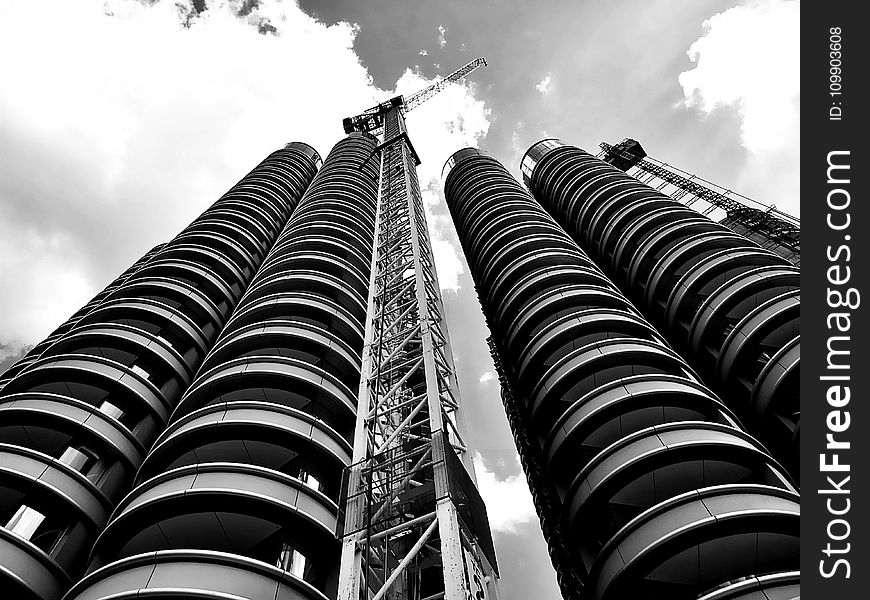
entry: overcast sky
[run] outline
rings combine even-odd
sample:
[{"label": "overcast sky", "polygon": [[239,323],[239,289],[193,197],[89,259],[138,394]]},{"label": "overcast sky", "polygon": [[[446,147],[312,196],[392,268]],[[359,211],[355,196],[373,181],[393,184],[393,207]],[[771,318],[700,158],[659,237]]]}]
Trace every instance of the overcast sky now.
[{"label": "overcast sky", "polygon": [[542,137],[553,136],[595,152],[599,142],[638,138],[650,155],[793,214],[799,214],[799,2],[794,0],[571,0],[544,2],[501,0],[428,2],[401,0],[208,0],[151,2],[146,0],[0,0],[0,362],[41,339],[149,248],[172,237],[268,153],[293,139],[308,142],[325,155],[342,134],[341,120],[397,93],[411,93],[476,57],[485,56],[490,64],[409,114],[408,127],[422,162],[420,174],[473,443],[479,453],[478,475],[494,529],[505,600],[559,598],[557,588],[501,406],[485,343],[486,330],[444,201],[439,171],[450,154],[465,145],[479,146],[516,173],[523,151]]}]

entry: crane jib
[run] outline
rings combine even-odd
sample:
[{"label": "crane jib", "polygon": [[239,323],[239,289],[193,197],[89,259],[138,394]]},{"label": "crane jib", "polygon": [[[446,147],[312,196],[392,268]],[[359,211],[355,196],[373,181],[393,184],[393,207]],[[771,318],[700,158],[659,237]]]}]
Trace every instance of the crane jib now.
[{"label": "crane jib", "polygon": [[384,120],[384,115],[393,108],[402,107],[404,114],[415,108],[444,89],[451,83],[461,79],[479,67],[488,65],[485,58],[479,57],[456,70],[444,78],[411,95],[407,99],[402,96],[397,96],[373,107],[356,116],[344,118],[342,123],[344,131],[348,134],[355,131],[377,134],[381,132]]}]

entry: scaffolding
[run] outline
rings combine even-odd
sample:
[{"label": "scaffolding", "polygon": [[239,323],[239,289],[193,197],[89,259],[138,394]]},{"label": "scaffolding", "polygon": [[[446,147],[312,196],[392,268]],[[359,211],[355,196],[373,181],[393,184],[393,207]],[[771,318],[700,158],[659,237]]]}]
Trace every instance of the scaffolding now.
[{"label": "scaffolding", "polygon": [[711,218],[735,232],[746,237],[759,245],[800,266],[800,222],[798,218],[778,210],[774,205],[768,205],[751,199],[648,156],[640,144],[635,140],[628,138],[615,145],[603,142],[599,144],[601,150],[598,157],[657,190]]}]

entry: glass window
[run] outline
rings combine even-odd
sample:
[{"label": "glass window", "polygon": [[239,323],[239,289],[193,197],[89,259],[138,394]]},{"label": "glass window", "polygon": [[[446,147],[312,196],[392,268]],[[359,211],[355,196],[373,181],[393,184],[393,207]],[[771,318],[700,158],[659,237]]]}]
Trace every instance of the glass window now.
[{"label": "glass window", "polygon": [[152,376],[149,372],[137,364],[134,364],[129,367],[132,371],[147,380],[150,380]]},{"label": "glass window", "polygon": [[119,422],[131,432],[136,433],[136,428],[141,424],[142,418],[141,414],[120,408],[113,403],[107,400],[103,400],[98,406],[98,410],[102,413],[113,418]]},{"label": "glass window", "polygon": [[5,527],[12,532],[29,541],[33,535],[46,518],[44,514],[26,505],[21,505]]},{"label": "glass window", "polygon": [[297,478],[303,482],[308,487],[317,491],[322,491],[323,486],[320,480],[312,473],[307,465],[303,465],[299,467]]},{"label": "glass window", "polygon": [[100,412],[118,420],[124,415],[124,411],[110,402],[108,401],[104,401],[99,405],[98,409]]},{"label": "glass window", "polygon": [[95,461],[95,457],[82,449],[70,446],[65,449],[59,460],[61,463],[65,464],[78,471],[84,473]]},{"label": "glass window", "polygon": [[307,560],[305,556],[295,549],[290,544],[283,542],[279,557],[276,566],[300,578],[304,578],[306,570],[306,566]]},{"label": "glass window", "polygon": [[310,474],[308,474],[303,481],[306,486],[319,492],[322,488],[322,483],[314,476]]}]

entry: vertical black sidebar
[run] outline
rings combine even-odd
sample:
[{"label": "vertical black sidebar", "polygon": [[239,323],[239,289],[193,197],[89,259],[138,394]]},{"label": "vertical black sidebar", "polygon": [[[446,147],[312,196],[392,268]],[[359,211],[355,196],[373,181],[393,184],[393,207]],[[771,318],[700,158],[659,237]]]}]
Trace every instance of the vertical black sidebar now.
[{"label": "vertical black sidebar", "polygon": [[870,501],[870,410],[867,405],[870,376],[868,317],[870,298],[867,281],[870,264],[870,212],[866,206],[868,189],[867,112],[870,108],[865,78],[869,59],[867,22],[859,15],[862,3],[842,1],[803,3],[801,40],[802,112],[802,343],[803,347],[801,440],[802,524],[802,592],[805,599],[834,598],[841,600],[865,598],[870,585],[868,513]]}]

